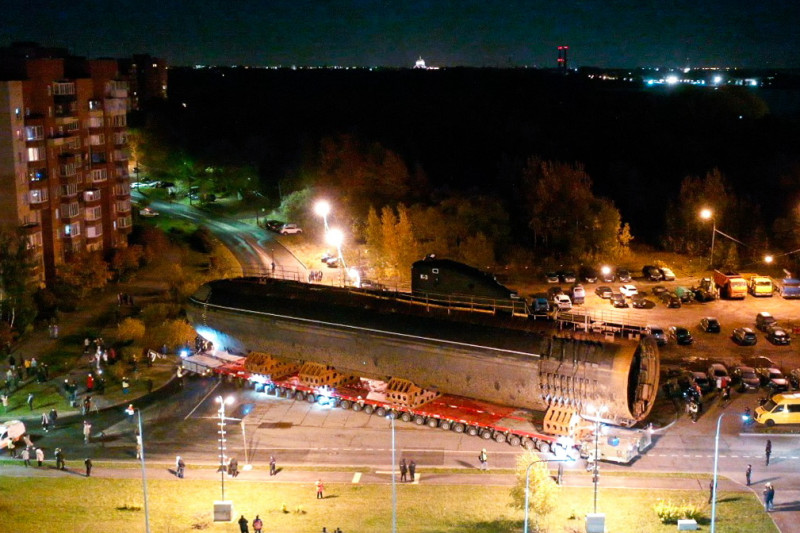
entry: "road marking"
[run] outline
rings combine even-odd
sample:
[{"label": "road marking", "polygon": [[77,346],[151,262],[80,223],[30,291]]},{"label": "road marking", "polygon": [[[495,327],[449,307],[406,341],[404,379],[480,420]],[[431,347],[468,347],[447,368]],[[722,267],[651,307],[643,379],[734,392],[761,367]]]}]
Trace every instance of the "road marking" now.
[{"label": "road marking", "polygon": [[360,472],[356,472],[353,476],[352,483],[355,484],[359,483],[361,477],[361,473]]},{"label": "road marking", "polygon": [[214,392],[221,382],[222,381],[218,381],[212,388],[197,404],[186,416],[184,419],[184,421],[188,419],[199,407],[210,395]]},{"label": "road marking", "polygon": [[[376,470],[375,473],[378,474],[391,474],[394,472],[390,471],[386,471]],[[395,474],[398,471],[394,471]]]}]

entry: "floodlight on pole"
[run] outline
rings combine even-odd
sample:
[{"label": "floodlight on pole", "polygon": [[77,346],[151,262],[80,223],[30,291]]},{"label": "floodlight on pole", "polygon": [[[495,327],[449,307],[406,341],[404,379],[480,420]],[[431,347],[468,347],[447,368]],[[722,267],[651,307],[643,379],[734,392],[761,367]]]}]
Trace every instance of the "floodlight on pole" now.
[{"label": "floodlight on pole", "polygon": [[709,265],[713,267],[714,250],[716,230],[716,223],[713,211],[708,208],[703,208],[700,212],[700,218],[704,220],[712,220],[712,236],[710,258]]},{"label": "floodlight on pole", "polygon": [[221,500],[225,502],[224,489],[225,459],[226,444],[225,417],[225,405],[229,405],[234,402],[234,398],[230,396],[224,398],[221,395],[216,398],[216,402],[220,404],[219,415],[219,428],[218,432],[219,436],[218,440],[219,446],[219,454],[220,464],[219,469],[221,477]]},{"label": "floodlight on pole", "polygon": [[316,215],[323,218],[325,232],[327,233],[329,229],[328,226],[327,217],[331,210],[330,204],[325,200],[320,200],[315,203],[314,207],[314,211]]},{"label": "floodlight on pole", "polygon": [[146,533],[150,533],[149,522],[148,496],[147,491],[146,476],[145,459],[144,442],[141,410],[133,407],[131,403],[125,411],[127,415],[132,416],[136,413],[138,418],[138,431],[137,442],[142,474],[142,481],[144,501],[145,519],[145,527]]},{"label": "floodlight on pole", "polygon": [[336,228],[331,228],[326,234],[326,241],[328,244],[336,247],[338,255],[338,259],[344,272],[347,268],[347,266],[342,255],[342,250],[341,248],[344,241],[344,233],[340,230]]},{"label": "floodlight on pole", "polygon": [[725,413],[721,413],[718,418],[716,428],[715,443],[712,488],[711,490],[712,494],[712,502],[711,517],[710,532],[715,533],[716,504],[717,498],[718,461],[719,455],[719,440],[721,423],[722,419],[725,415]]},{"label": "floodlight on pole", "polygon": [[524,516],[524,520],[523,533],[528,533],[529,513],[529,486],[530,482],[529,480],[531,468],[536,464],[554,462],[573,462],[575,459],[571,458],[559,459],[542,459],[530,462],[526,468],[525,485],[525,493]]},{"label": "floodlight on pole", "polygon": [[598,486],[599,478],[598,462],[599,440],[599,436],[601,428],[601,416],[607,411],[607,407],[604,405],[597,407],[591,405],[587,407],[589,413],[593,414],[595,423],[595,445],[593,461],[593,473],[594,495],[594,513],[597,513]]},{"label": "floodlight on pole", "polygon": [[770,255],[765,255],[764,257],[764,261],[766,264],[770,264],[773,263],[774,259],[774,256]]}]

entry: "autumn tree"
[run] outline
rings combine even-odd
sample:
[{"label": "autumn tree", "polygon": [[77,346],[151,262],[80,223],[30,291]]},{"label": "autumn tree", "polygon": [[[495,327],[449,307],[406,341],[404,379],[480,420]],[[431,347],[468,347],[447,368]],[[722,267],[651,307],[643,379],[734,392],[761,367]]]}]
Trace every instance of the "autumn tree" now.
[{"label": "autumn tree", "polygon": [[183,319],[174,319],[172,320],[166,320],[161,324],[147,329],[146,341],[147,345],[153,347],[159,347],[165,345],[170,349],[192,344],[191,343],[197,335],[192,326]]},{"label": "autumn tree", "polygon": [[10,330],[22,331],[33,322],[37,314],[33,296],[36,287],[33,272],[34,265],[33,252],[26,237],[20,229],[2,228],[0,232],[0,321],[5,322]]},{"label": "autumn tree", "polygon": [[104,288],[111,279],[112,275],[106,263],[99,252],[83,252],[78,254],[69,261],[59,266],[57,270],[57,282],[61,287],[66,289],[66,294],[71,294],[81,300],[87,296],[91,291]]},{"label": "autumn tree", "polygon": [[526,478],[528,472],[529,512],[533,526],[533,530],[537,531],[549,515],[555,509],[560,493],[560,488],[551,477],[547,463],[536,452],[527,450],[516,458],[515,483],[511,490],[511,507],[524,510],[525,506]]},{"label": "autumn tree", "polygon": [[143,321],[132,317],[127,317],[120,322],[117,326],[117,339],[123,342],[132,342],[137,343],[144,337],[146,329],[145,325]]}]

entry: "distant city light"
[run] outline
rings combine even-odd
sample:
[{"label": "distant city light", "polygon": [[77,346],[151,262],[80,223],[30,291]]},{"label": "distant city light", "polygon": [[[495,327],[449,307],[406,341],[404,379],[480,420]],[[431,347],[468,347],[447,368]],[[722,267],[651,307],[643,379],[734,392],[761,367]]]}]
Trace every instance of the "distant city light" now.
[{"label": "distant city light", "polygon": [[713,78],[713,82],[716,84],[720,84],[722,81],[722,76],[716,76]]},{"label": "distant city light", "polygon": [[679,79],[677,75],[668,75],[665,80],[667,84],[673,85],[678,83]]}]

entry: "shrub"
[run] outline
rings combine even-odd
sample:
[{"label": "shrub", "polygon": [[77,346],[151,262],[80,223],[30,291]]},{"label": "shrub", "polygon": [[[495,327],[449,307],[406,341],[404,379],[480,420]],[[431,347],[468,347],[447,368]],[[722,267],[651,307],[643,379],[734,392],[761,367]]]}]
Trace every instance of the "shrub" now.
[{"label": "shrub", "polygon": [[683,502],[675,503],[671,501],[660,500],[654,505],[654,509],[663,524],[677,524],[678,519],[693,519],[697,520],[701,518],[702,514],[702,509],[700,505],[687,502]]}]

